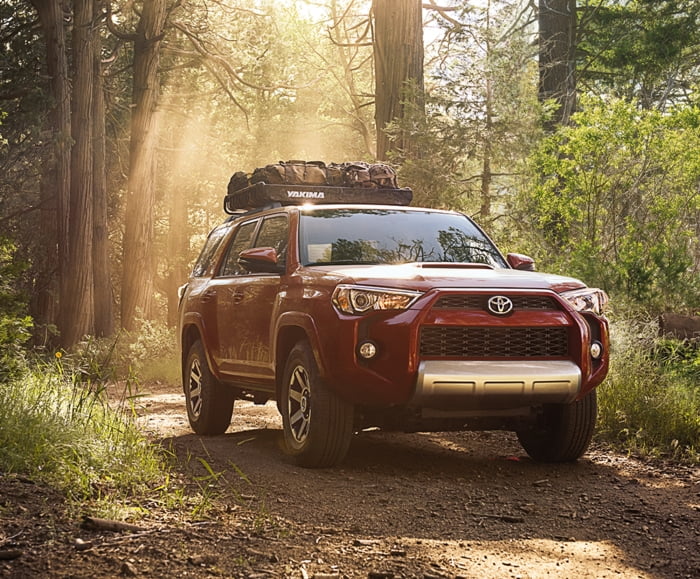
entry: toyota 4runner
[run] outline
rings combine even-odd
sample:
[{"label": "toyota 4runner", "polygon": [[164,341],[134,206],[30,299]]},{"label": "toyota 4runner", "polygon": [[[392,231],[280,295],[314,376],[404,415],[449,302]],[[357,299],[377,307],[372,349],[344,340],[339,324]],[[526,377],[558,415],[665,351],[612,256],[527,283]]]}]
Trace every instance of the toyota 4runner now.
[{"label": "toyota 4runner", "polygon": [[282,416],[285,451],[304,467],[334,466],[344,458],[354,434],[371,427],[408,432],[503,429],[514,431],[526,452],[536,460],[557,462],[577,460],[587,448],[596,424],[596,390],[608,371],[608,324],[602,313],[608,296],[576,279],[535,272],[532,259],[518,254],[503,255],[472,220],[457,212],[410,207],[410,189],[370,190],[336,187],[258,184],[226,197],[224,208],[233,215],[211,232],[181,294],[178,330],[187,413],[194,432],[206,435],[222,434],[230,424],[235,399],[248,399],[260,404],[274,399]]}]

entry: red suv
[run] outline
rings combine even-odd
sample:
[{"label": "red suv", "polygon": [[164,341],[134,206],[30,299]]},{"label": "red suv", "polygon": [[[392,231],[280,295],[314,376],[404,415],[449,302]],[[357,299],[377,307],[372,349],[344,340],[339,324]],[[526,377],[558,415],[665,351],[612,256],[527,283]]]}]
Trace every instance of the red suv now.
[{"label": "red suv", "polygon": [[536,460],[556,462],[577,460],[587,448],[596,424],[596,390],[608,371],[608,324],[602,313],[608,296],[576,279],[535,272],[532,259],[516,254],[503,255],[476,224],[461,213],[407,206],[406,190],[360,192],[341,188],[260,184],[226,198],[225,208],[235,215],[211,232],[182,293],[179,320],[183,383],[190,426],[199,434],[221,434],[229,427],[235,399],[249,399],[261,404],[274,399],[282,415],[285,449],[301,466],[314,467],[335,465],[345,457],[353,434],[370,427],[407,432],[498,429],[515,431],[525,451]]}]

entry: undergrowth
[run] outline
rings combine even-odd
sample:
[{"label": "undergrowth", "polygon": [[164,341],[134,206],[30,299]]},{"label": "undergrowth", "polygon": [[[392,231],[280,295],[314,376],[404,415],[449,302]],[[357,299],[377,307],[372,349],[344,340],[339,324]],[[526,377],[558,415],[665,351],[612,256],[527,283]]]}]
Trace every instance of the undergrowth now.
[{"label": "undergrowth", "polygon": [[78,381],[79,374],[65,375],[58,357],[55,365],[27,371],[23,377],[3,384],[4,404],[0,406],[0,469],[25,475],[45,482],[61,490],[74,502],[92,501],[104,510],[117,503],[128,505],[137,497],[145,497],[155,489],[162,488],[168,472],[167,456],[159,447],[148,443],[135,422],[128,404],[117,408],[109,406],[103,385]]},{"label": "undergrowth", "polygon": [[[154,510],[167,510],[171,516],[204,519],[216,509],[221,494],[230,487],[211,472],[202,478],[196,478],[194,488],[178,471],[172,451],[148,439],[137,422],[136,404],[141,396],[139,382],[131,367],[118,367],[122,346],[106,340],[86,340],[69,353],[58,350],[49,363],[34,357],[15,378],[0,384],[3,391],[3,403],[0,407],[0,474],[16,473],[58,489],[67,497],[69,508],[101,517],[120,519],[145,517]],[[138,355],[147,357],[147,349]]]},{"label": "undergrowth", "polygon": [[88,337],[77,344],[68,352],[60,351],[62,365],[65,370],[81,375],[84,380],[99,382],[122,380],[131,380],[142,384],[157,381],[175,385],[180,383],[180,364],[176,349],[175,331],[163,323],[140,319],[136,329],[130,332],[121,331],[113,337],[105,338]]},{"label": "undergrowth", "polygon": [[613,323],[611,327],[612,352],[610,373],[598,391],[599,405],[598,437],[611,442],[629,452],[646,455],[669,457],[685,462],[700,463],[700,346],[696,343],[658,337],[657,323],[624,320]]}]

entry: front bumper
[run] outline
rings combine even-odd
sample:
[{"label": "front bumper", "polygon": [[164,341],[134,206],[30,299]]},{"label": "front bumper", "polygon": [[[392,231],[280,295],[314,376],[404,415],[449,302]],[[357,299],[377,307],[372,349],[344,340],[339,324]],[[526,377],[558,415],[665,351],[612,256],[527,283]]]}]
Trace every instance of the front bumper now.
[{"label": "front bumper", "polygon": [[580,392],[582,379],[580,368],[572,362],[563,360],[527,361],[467,361],[429,360],[420,362],[415,392],[408,405],[443,410],[478,410],[511,408],[549,403],[569,403],[574,401]]}]

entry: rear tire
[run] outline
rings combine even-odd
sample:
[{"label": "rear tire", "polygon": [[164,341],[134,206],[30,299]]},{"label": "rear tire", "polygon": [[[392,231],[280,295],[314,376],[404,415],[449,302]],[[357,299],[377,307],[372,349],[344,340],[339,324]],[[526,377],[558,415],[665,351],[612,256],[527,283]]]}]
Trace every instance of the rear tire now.
[{"label": "rear tire", "polygon": [[284,370],[280,406],[283,422],[284,442],[285,452],[294,458],[295,462],[301,466],[309,468],[327,467],[337,465],[345,458],[353,434],[353,406],[340,398],[327,388],[320,377],[313,353],[308,342],[304,341],[297,344],[290,353]]},{"label": "rear tire", "polygon": [[188,353],[183,376],[187,412],[190,425],[197,434],[204,435],[216,435],[223,434],[230,424],[234,405],[234,393],[214,377],[210,370],[201,340],[198,340],[192,344]]},{"label": "rear tire", "polygon": [[517,436],[522,446],[528,454],[535,460],[543,462],[569,462],[574,461],[581,457],[587,450],[595,429],[597,414],[597,395],[595,389],[581,399],[570,404],[554,404],[546,405],[542,415],[535,426],[531,429],[518,431]]}]

